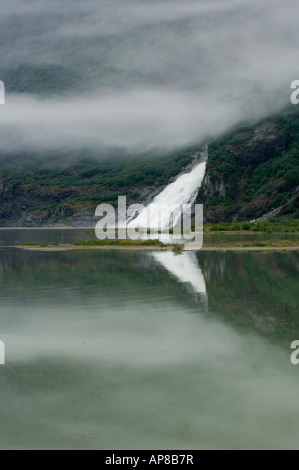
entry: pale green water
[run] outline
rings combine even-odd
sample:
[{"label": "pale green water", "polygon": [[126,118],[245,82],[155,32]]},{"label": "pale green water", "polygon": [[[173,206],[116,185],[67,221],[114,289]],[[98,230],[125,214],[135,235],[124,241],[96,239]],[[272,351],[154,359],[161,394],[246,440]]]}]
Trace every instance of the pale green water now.
[{"label": "pale green water", "polygon": [[0,366],[0,448],[134,449],[269,448],[299,448],[299,367],[292,366],[290,360],[290,342],[299,338],[298,285],[299,253],[189,253],[176,257],[171,253],[77,252],[28,252],[3,247],[0,251],[0,338],[6,345],[6,366]]},{"label": "pale green water", "polygon": [[[79,241],[97,240],[94,229],[9,229],[4,229],[0,228],[0,246],[15,246],[24,243],[35,243],[40,244],[47,243],[51,244],[55,243],[64,244],[72,244]],[[207,244],[240,242],[261,241],[269,241],[284,240],[299,241],[299,233],[257,233],[253,232],[227,233],[219,232],[217,233],[204,233],[204,240]]]}]

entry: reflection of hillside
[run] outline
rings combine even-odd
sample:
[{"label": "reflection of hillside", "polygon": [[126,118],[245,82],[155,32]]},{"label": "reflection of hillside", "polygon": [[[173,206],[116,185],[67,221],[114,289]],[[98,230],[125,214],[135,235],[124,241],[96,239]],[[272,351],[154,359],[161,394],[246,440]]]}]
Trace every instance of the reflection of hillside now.
[{"label": "reflection of hillside", "polygon": [[257,329],[262,333],[281,335],[292,338],[299,334],[298,292],[298,253],[274,253],[270,254],[256,253],[210,253],[200,252],[198,256],[199,264],[203,271],[207,284],[207,291],[209,299],[209,313],[219,316],[228,321],[239,326]]},{"label": "reflection of hillside", "polygon": [[76,302],[76,298],[84,299],[85,304],[93,303],[97,298],[99,302],[109,295],[116,298],[134,296],[168,297],[176,302],[181,302],[185,305],[194,305],[194,300],[190,296],[188,290],[171,276],[168,271],[158,265],[151,253],[129,253],[108,251],[86,252],[34,252],[4,249],[0,251],[0,271],[1,275],[0,304],[7,298],[13,298],[15,303],[23,303],[30,299],[33,291],[35,299],[42,303],[51,304],[59,299],[63,302],[67,294],[72,302]]},{"label": "reflection of hillside", "polygon": [[[172,302],[184,308],[191,307],[196,311],[220,318],[224,322],[239,327],[255,329],[264,334],[274,334],[292,340],[299,336],[298,289],[298,277],[299,257],[297,253],[224,253],[200,252],[196,255],[189,253],[176,257],[169,253],[84,252],[33,252],[3,249],[0,253],[0,298],[1,316],[5,313],[2,308],[9,304],[17,306],[15,317],[9,321],[19,321],[23,314],[22,308],[34,302],[41,307],[67,303],[70,307],[79,303],[85,305],[102,305],[113,298],[125,304],[146,297],[159,303],[165,300]],[[5,315],[10,315],[8,310]]]}]

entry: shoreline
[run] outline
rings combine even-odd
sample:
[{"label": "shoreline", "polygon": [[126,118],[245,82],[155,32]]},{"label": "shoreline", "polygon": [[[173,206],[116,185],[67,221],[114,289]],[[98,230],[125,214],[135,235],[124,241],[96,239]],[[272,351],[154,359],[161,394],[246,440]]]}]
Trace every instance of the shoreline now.
[{"label": "shoreline", "polygon": [[[94,246],[78,246],[72,245],[50,246],[45,247],[39,246],[24,246],[19,245],[15,246],[2,246],[1,248],[14,248],[27,251],[61,252],[68,251],[92,251],[96,250],[103,251],[111,250],[115,251],[173,251],[173,247],[170,245],[164,247],[162,246],[145,246],[131,245],[125,246],[121,245],[117,246],[110,245]],[[299,245],[279,245],[251,246],[229,245],[221,245],[217,246],[205,245],[201,248],[186,244],[182,251],[187,252],[193,251],[194,252],[202,251],[217,252],[225,252],[229,251],[240,252],[290,252],[299,251]]]},{"label": "shoreline", "polygon": [[[231,230],[204,230],[203,233],[205,235],[218,235],[225,234],[229,235],[230,234],[234,235],[238,234],[247,235],[252,235],[256,234],[261,235],[261,234],[280,235],[284,234],[289,235],[299,234],[299,230],[288,230],[282,231],[276,230],[270,231],[264,230],[266,231],[261,231]],[[81,230],[95,233],[95,227],[71,227],[63,226],[61,227],[0,227],[0,231],[5,231],[14,230],[19,231],[50,230],[58,230],[56,231],[63,230]]]}]

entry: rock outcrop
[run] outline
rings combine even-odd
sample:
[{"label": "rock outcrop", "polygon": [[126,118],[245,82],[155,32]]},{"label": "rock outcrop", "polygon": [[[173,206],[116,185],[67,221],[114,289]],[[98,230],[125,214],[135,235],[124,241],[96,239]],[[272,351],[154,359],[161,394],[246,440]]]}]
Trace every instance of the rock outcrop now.
[{"label": "rock outcrop", "polygon": [[237,130],[211,143],[209,150],[209,159],[203,184],[199,191],[197,202],[204,204],[206,221],[212,222],[259,219],[268,214],[273,217],[278,217],[299,211],[298,181],[299,169],[299,150],[298,139],[299,117],[297,112],[288,112],[281,117],[266,121],[254,126]]}]

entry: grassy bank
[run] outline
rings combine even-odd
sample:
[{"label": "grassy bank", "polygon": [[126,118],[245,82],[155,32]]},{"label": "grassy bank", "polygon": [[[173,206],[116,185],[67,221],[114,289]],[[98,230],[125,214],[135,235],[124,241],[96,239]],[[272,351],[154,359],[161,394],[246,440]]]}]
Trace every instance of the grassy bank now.
[{"label": "grassy bank", "polygon": [[150,240],[152,239],[146,240],[130,240],[126,239],[128,240],[107,240],[99,241],[101,240],[92,241],[94,240],[86,241],[79,241],[75,243],[75,246],[141,246],[146,247],[150,246],[159,247],[163,247],[167,246],[159,240],[158,239]]},{"label": "grassy bank", "polygon": [[284,233],[292,233],[299,232],[299,219],[286,219],[273,219],[268,222],[260,222],[256,223],[246,222],[235,222],[231,223],[227,222],[223,222],[216,224],[209,224],[205,226],[205,232],[251,232]]},{"label": "grassy bank", "polygon": [[[163,247],[168,246],[158,240],[135,240],[137,241],[131,240],[102,240],[104,241],[96,240],[90,240],[88,241],[79,241],[73,244],[68,246],[82,247],[113,246],[136,246],[147,247],[151,246],[156,247]],[[52,247],[52,248],[64,246],[57,243],[51,244],[24,243],[20,246],[25,247],[32,247],[47,248]]]},{"label": "grassy bank", "polygon": [[[176,255],[180,255],[186,250],[192,250],[199,251],[191,245],[165,244],[157,240],[136,241],[128,240],[113,241],[105,240],[103,241],[80,241],[73,244],[46,244],[24,243],[17,248],[32,250],[58,251],[69,250],[79,250],[110,249],[151,250],[170,250]],[[250,251],[254,250],[259,251],[275,250],[280,251],[299,251],[299,241],[281,240],[253,241],[247,242],[227,242],[205,243],[202,248],[202,251],[235,251]]]}]

